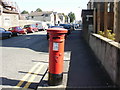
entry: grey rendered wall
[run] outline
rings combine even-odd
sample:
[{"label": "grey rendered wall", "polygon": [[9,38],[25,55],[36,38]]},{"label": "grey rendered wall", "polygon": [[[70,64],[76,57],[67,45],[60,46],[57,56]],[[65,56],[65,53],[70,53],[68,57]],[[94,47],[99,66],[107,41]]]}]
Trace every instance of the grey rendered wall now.
[{"label": "grey rendered wall", "polygon": [[96,56],[97,56],[101,63],[104,67],[113,81],[115,83],[120,86],[120,43],[115,42],[100,35],[96,34],[91,34],[89,40],[89,44],[91,48],[94,52]]}]

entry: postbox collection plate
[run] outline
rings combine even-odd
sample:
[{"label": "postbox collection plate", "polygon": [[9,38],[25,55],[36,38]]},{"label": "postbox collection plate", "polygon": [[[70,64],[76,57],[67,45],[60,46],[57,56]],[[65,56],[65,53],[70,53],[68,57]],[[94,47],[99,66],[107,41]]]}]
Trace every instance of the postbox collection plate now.
[{"label": "postbox collection plate", "polygon": [[58,51],[59,49],[59,43],[53,42],[53,49],[54,51]]}]

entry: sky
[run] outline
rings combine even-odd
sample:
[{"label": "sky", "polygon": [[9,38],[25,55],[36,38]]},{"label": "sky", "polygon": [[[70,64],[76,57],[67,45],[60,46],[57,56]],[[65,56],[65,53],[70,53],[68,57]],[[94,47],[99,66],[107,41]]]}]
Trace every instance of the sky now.
[{"label": "sky", "polygon": [[66,15],[70,12],[71,12],[75,13],[76,19],[76,20],[80,20],[81,18],[81,11],[82,9],[86,9],[87,8],[87,4],[89,0],[11,0],[17,2],[18,7],[19,5],[20,11],[26,10],[30,12],[33,11],[34,11],[38,8],[42,9],[42,11],[54,11],[60,13],[65,13]]}]

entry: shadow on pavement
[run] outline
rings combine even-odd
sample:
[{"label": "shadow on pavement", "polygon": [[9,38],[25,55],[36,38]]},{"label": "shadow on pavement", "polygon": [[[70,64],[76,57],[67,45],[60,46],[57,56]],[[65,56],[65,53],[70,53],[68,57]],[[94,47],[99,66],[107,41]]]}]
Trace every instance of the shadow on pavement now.
[{"label": "shadow on pavement", "polygon": [[[8,47],[21,48],[25,48],[33,50],[39,52],[43,52],[48,53],[48,40],[46,39],[46,35],[37,34],[33,35],[29,34],[28,35],[24,35],[16,37],[13,37],[9,39],[0,40],[1,43],[2,41],[2,44],[0,46],[4,47]],[[8,78],[2,77],[1,76],[2,83],[0,83],[4,86],[2,87],[6,86],[12,86],[11,88],[17,85],[20,81],[21,80],[16,80]],[[31,85],[30,83],[29,89],[36,89],[36,88],[38,85],[38,83],[32,83]],[[21,87],[25,87],[23,86],[28,82],[26,81],[25,80]],[[26,74],[29,72],[19,71],[17,72],[20,73],[26,73]],[[38,62],[45,63],[47,62],[41,61]],[[38,76],[43,76],[42,74],[38,74]],[[36,62],[38,61],[32,60],[32,62]],[[30,74],[34,74],[36,73],[32,73]],[[10,64],[13,65],[13,64],[14,63]],[[7,88],[11,89],[9,87]]]},{"label": "shadow on pavement", "polygon": [[28,48],[38,52],[48,52],[48,40],[46,39],[46,35],[44,34],[45,35],[39,34],[30,35],[32,34],[28,35],[24,35],[16,37],[13,37],[9,39],[2,40],[2,47],[9,47],[24,48]]},{"label": "shadow on pavement", "polygon": [[48,64],[48,62],[42,61],[38,61],[32,60],[32,62],[39,62]]},{"label": "shadow on pavement", "polygon": [[108,87],[106,88],[113,86],[114,86],[113,83],[108,75],[98,61],[98,60],[93,53],[88,45],[84,40],[81,35],[82,35],[82,31],[78,30],[73,32],[72,33],[68,39],[66,41],[65,51],[71,51],[70,65],[68,75],[67,87],[68,89],[71,88],[88,88],[99,87],[97,88],[104,87]]},{"label": "shadow on pavement", "polygon": [[[0,79],[2,79],[2,85],[8,86],[8,89],[6,89],[6,87],[5,88],[3,87],[2,90],[4,90],[5,89],[5,90],[12,90],[13,89],[13,87],[11,87],[11,86],[16,86],[20,82],[19,80],[9,79],[4,77],[0,77]],[[29,88],[29,89],[36,89],[36,86],[38,85],[38,83],[32,83]],[[25,80],[24,83],[20,86],[20,88],[23,88],[26,83],[27,83]],[[18,88],[14,88],[14,89],[17,89],[18,90]],[[10,86],[10,87],[9,86]],[[11,88],[10,87],[11,87]]]},{"label": "shadow on pavement", "polygon": [[[43,76],[43,74],[31,73],[30,74],[32,75]],[[30,72],[18,71],[19,73],[23,73],[26,74]]]}]

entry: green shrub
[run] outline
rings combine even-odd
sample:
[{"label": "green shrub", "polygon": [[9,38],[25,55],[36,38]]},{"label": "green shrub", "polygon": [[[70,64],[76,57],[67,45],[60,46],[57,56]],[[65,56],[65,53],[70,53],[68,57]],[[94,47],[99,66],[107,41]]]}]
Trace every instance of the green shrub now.
[{"label": "green shrub", "polygon": [[108,38],[112,40],[115,40],[115,34],[111,32],[113,31],[111,30],[107,30],[106,36],[104,35],[106,34],[102,31],[99,31],[98,34],[104,36]]}]

